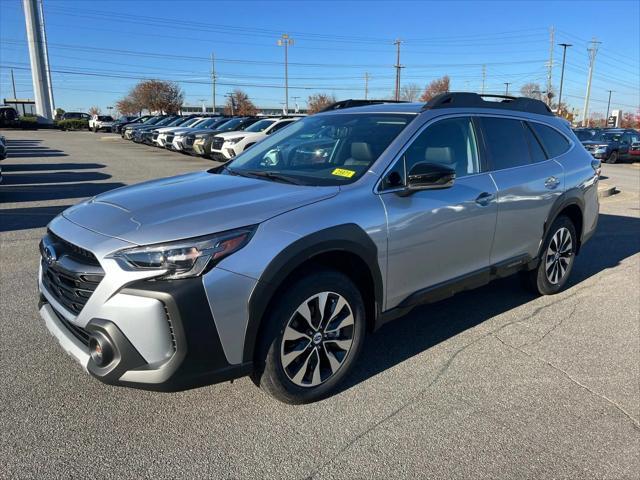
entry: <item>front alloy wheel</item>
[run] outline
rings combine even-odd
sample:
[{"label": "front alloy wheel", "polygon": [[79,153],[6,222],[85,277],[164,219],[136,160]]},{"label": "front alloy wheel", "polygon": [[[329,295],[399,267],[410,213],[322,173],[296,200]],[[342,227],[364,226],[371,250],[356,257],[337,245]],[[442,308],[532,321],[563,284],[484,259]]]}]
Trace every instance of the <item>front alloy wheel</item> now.
[{"label": "front alloy wheel", "polygon": [[326,381],[338,372],[351,350],[353,344],[354,320],[352,309],[343,296],[334,292],[322,292],[306,299],[296,310],[288,322],[281,341],[280,360],[284,371],[291,382],[300,387],[314,387]]},{"label": "front alloy wheel", "polygon": [[364,342],[366,324],[364,302],[360,291],[351,279],[343,273],[316,266],[305,273],[290,280],[277,291],[267,311],[257,341],[252,379],[255,383],[272,396],[285,403],[296,404],[314,402],[334,393],[338,385],[348,375],[358,356]]}]

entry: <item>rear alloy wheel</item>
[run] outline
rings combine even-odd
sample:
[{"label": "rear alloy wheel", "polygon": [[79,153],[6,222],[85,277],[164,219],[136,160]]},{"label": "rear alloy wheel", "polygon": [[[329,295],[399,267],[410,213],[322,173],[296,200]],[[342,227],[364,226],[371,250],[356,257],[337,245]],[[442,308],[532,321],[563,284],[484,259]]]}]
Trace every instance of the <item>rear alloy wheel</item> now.
[{"label": "rear alloy wheel", "polygon": [[563,289],[567,282],[572,269],[577,249],[577,237],[575,227],[572,221],[567,216],[560,216],[554,222],[550,228],[541,251],[540,261],[536,269],[523,273],[526,284],[535,292],[542,295],[548,295],[557,293]]},{"label": "rear alloy wheel", "polygon": [[313,402],[330,395],[349,372],[363,344],[365,333],[365,320],[364,305],[359,291],[349,278],[336,271],[323,270],[297,280],[281,291],[282,298],[277,299],[264,321],[268,322],[258,341],[253,378],[254,382],[274,397],[286,403],[296,404]]},{"label": "rear alloy wheel", "polygon": [[613,151],[606,160],[606,163],[613,164],[614,164],[617,162],[618,158],[618,153],[617,151]]}]

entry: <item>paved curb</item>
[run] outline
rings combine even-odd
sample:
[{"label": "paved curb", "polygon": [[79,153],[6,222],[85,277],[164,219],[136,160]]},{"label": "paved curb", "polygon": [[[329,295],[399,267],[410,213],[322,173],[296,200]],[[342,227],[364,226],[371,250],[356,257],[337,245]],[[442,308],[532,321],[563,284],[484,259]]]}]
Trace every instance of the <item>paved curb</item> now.
[{"label": "paved curb", "polygon": [[616,186],[607,184],[607,183],[600,182],[598,186],[598,195],[601,199],[602,198],[608,197],[618,192]]}]

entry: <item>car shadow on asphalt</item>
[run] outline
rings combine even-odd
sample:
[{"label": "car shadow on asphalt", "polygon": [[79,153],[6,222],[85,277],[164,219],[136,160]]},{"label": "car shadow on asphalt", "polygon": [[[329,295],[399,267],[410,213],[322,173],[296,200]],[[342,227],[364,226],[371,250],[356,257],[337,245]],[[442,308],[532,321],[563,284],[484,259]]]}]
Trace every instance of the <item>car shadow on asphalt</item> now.
[{"label": "car shadow on asphalt", "polygon": [[72,205],[60,205],[58,206],[34,207],[10,209],[0,209],[0,232],[16,231],[28,229],[45,227],[52,219],[63,211]]},{"label": "car shadow on asphalt", "polygon": [[9,158],[39,158],[56,157],[69,156],[64,151],[56,149],[52,149],[48,147],[40,145],[41,140],[7,140],[7,154]]},{"label": "car shadow on asphalt", "polygon": [[[339,390],[346,390],[415,356],[444,341],[489,319],[539,298],[522,287],[518,275],[498,280],[475,290],[463,292],[445,300],[416,308],[404,317],[385,325],[378,331],[368,336],[362,353],[352,373],[345,381]],[[624,260],[640,251],[640,219],[632,217],[601,214],[596,234],[583,248],[576,260],[570,281],[570,288],[607,269],[617,266]]]},{"label": "car shadow on asphalt", "polygon": [[3,165],[2,168],[3,173],[12,172],[43,171],[56,171],[73,170],[96,169],[106,168],[104,164],[92,163],[37,163],[35,164],[19,164]]}]

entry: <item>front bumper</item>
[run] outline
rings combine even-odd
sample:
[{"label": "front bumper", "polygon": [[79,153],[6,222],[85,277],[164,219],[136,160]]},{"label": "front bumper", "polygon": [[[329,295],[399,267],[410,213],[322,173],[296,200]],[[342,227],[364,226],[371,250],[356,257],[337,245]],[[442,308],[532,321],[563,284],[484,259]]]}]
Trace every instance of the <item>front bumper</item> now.
[{"label": "front bumper", "polygon": [[[85,304],[77,314],[68,309],[43,281],[43,264],[39,272],[40,314],[48,329],[66,351],[88,372],[103,383],[159,391],[174,391],[188,389],[241,377],[251,372],[252,366],[237,355],[243,342],[233,312],[245,312],[248,295],[255,284],[246,277],[215,268],[204,277],[214,285],[220,285],[220,294],[205,286],[205,278],[196,278],[171,281],[157,281],[135,274],[126,280],[117,270],[117,263],[102,260],[105,275]],[[113,359],[105,365],[99,366],[91,356],[89,342],[92,335],[106,338],[114,353]],[[231,285],[238,299],[234,300],[226,285]],[[98,234],[83,232],[86,238]]]}]

